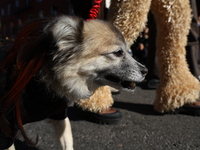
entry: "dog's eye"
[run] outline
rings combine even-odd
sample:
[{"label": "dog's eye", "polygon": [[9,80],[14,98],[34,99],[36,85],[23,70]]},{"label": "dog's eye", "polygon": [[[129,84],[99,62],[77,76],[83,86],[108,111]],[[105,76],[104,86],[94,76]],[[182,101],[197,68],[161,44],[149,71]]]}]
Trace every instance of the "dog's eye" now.
[{"label": "dog's eye", "polygon": [[118,57],[124,56],[123,55],[123,51],[122,50],[118,50],[118,51],[113,52],[114,55]]}]

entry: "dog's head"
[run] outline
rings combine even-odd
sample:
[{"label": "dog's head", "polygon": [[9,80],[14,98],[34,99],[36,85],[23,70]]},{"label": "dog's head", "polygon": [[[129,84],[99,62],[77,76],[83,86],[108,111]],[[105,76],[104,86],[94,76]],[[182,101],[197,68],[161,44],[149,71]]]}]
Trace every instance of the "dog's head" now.
[{"label": "dog's head", "polygon": [[123,36],[117,28],[107,22],[98,20],[84,21],[78,18],[63,16],[49,23],[44,29],[44,33],[53,39],[54,45],[49,55],[49,60],[43,70],[43,78],[45,82],[61,96],[66,96],[74,100],[85,98],[88,98],[99,86],[106,85],[110,85],[115,87],[121,85],[125,88],[133,89],[136,85],[132,82],[141,82],[145,77],[147,70],[144,66],[140,64],[131,57],[128,52],[128,46]]}]

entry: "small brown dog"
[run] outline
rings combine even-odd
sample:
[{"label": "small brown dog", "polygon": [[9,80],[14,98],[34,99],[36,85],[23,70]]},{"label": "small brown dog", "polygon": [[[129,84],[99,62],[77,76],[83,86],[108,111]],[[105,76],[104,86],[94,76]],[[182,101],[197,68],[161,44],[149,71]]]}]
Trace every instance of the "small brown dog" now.
[{"label": "small brown dog", "polygon": [[0,108],[2,113],[0,119],[1,123],[0,138],[0,149],[5,149],[9,147],[9,150],[14,149],[13,140],[17,130],[20,129],[26,141],[29,141],[23,129],[23,124],[41,120],[48,118],[52,119],[55,130],[59,138],[63,150],[73,150],[73,143],[69,120],[65,114],[65,109],[67,104],[76,100],[90,97],[97,88],[103,85],[110,85],[116,87],[128,87],[134,89],[135,85],[132,82],[139,82],[143,80],[147,72],[146,68],[134,60],[128,53],[128,47],[120,31],[108,22],[98,20],[84,21],[80,18],[67,16],[62,16],[48,20],[37,20],[26,25],[24,27],[17,37],[2,65],[4,68],[6,79],[5,93],[0,102]]}]

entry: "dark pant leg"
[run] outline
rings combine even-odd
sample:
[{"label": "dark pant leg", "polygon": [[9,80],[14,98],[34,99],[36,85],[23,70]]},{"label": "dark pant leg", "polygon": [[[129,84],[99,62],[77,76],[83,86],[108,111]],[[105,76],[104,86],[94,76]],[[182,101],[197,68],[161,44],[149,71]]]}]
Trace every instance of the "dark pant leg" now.
[{"label": "dark pant leg", "polygon": [[189,67],[190,70],[193,75],[199,79],[200,73],[198,63],[199,47],[199,45],[198,44],[194,44],[192,45],[186,46],[186,56]]},{"label": "dark pant leg", "polygon": [[189,32],[188,38],[188,42],[186,48],[186,57],[189,67],[189,68],[191,72],[195,77],[199,78],[200,74],[199,65],[198,67],[199,45],[199,40],[198,42],[199,35],[199,31],[197,23],[197,9],[196,0],[190,0],[190,2],[192,10],[192,16],[191,28]]},{"label": "dark pant leg", "polygon": [[156,29],[156,25],[155,20],[151,12],[150,11],[148,20],[149,34],[149,43],[147,59],[146,66],[148,69],[148,73],[146,77],[147,80],[149,80],[153,78],[154,79],[159,79],[158,64],[157,66],[156,55],[156,37],[157,33],[156,35],[157,30]]}]

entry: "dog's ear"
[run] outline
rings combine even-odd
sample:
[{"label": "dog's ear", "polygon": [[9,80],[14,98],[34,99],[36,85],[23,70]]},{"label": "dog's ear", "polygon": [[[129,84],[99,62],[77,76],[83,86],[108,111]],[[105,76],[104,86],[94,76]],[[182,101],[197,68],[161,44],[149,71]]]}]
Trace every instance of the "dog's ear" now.
[{"label": "dog's ear", "polygon": [[71,49],[73,46],[78,45],[82,42],[83,38],[82,34],[83,28],[84,23],[82,19],[78,17],[66,16],[61,16],[63,17],[59,17],[53,20],[49,23],[48,23],[44,29],[44,34],[45,32],[48,36],[52,36],[53,39],[56,44],[60,50],[65,49]]}]

